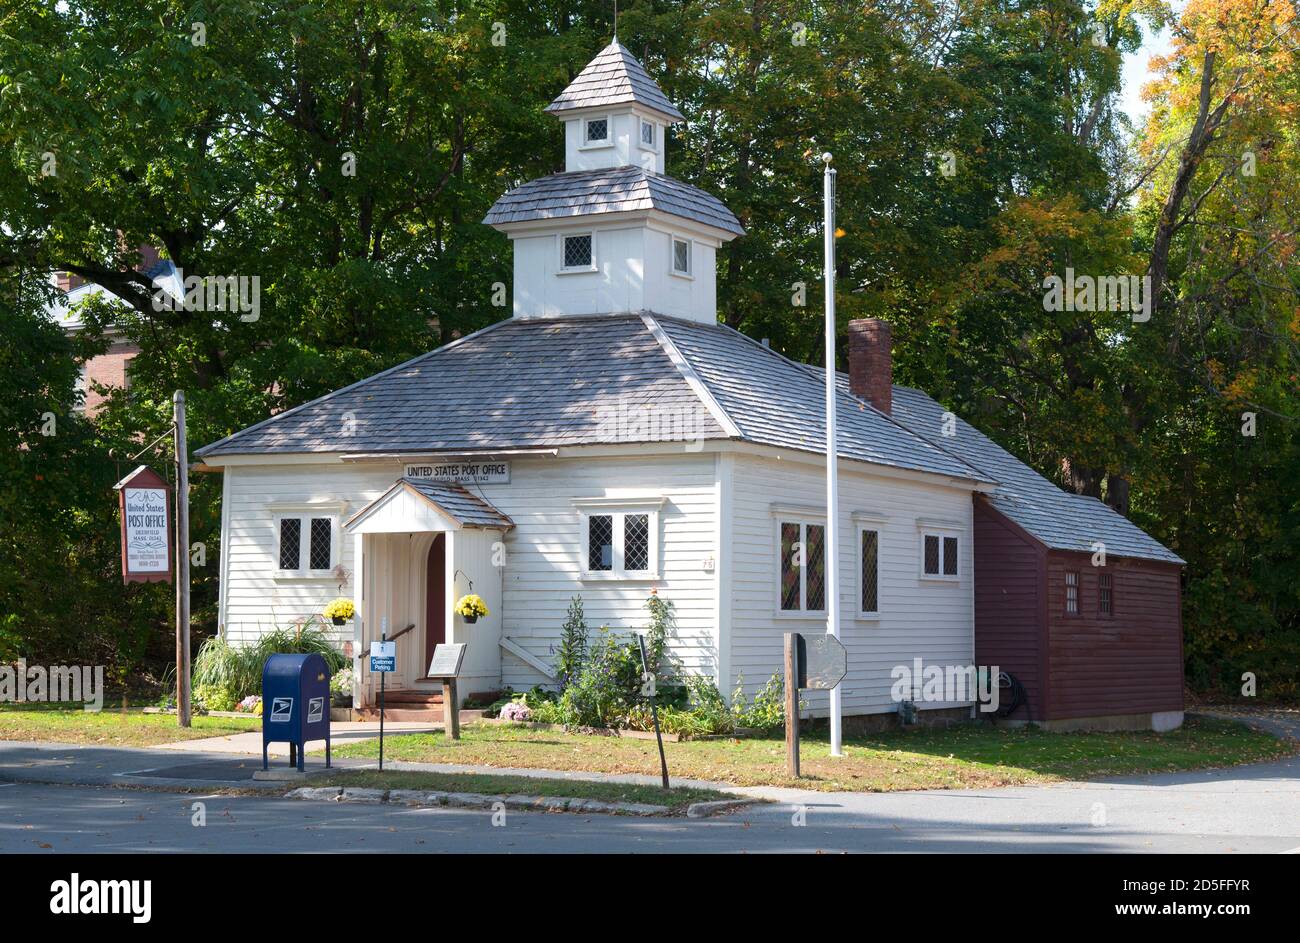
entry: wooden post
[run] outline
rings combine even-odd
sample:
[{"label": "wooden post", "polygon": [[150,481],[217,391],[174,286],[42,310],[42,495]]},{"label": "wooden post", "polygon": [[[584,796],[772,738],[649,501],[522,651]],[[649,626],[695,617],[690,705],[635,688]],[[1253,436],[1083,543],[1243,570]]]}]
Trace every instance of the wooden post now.
[{"label": "wooden post", "polygon": [[445,677],[442,682],[443,688],[445,729],[449,740],[460,740],[459,708],[455,677]]},{"label": "wooden post", "polygon": [[787,769],[792,777],[798,778],[800,774],[798,671],[797,661],[798,655],[798,633],[784,633],[784,644],[785,700]]},{"label": "wooden post", "polygon": [[191,726],[190,627],[189,513],[188,496],[188,461],[186,427],[185,398],[183,391],[174,392],[174,443],[176,467],[176,490],[175,495],[176,515],[176,638],[177,708],[178,726],[186,728]]}]

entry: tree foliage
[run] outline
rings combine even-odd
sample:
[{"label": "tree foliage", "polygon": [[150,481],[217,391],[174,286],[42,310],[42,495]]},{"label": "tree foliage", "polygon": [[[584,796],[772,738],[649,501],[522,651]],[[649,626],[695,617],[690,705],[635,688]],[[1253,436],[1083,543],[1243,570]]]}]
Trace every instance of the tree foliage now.
[{"label": "tree foliage", "polygon": [[[1162,0],[880,0],[866,5],[780,0],[629,0],[621,5],[617,32],[690,119],[668,139],[668,172],[720,195],[748,230],[719,254],[719,319],[798,359],[820,361],[820,153],[832,151],[838,171],[840,323],[873,315],[894,323],[897,379],[926,388],[1063,486],[1109,501],[1188,559],[1185,611],[1190,678],[1203,686],[1227,685],[1247,669],[1270,676],[1273,694],[1296,692],[1300,628],[1298,385],[1296,110],[1300,89],[1294,4],[1271,0],[1190,0],[1177,14]],[[169,0],[0,0],[0,246],[6,379],[0,401],[4,454],[0,645],[54,656],[91,637],[108,658],[145,660],[168,639],[166,593],[158,587],[119,587],[110,488],[126,457],[167,427],[172,389],[188,391],[192,441],[208,442],[508,315],[493,298],[511,280],[509,241],[480,223],[489,204],[513,183],[563,169],[562,134],[543,107],[610,37],[612,5],[602,0],[387,0],[182,4]],[[135,247],[152,244],[187,274],[257,276],[261,295],[256,320],[228,311],[157,310]],[[1153,317],[1140,323],[1124,311],[1050,311],[1044,304],[1043,279],[1066,272],[1153,277]],[[103,346],[110,324],[140,345],[130,388],[89,424],[74,409],[75,359]],[[1174,46],[1149,94],[1150,120],[1135,129],[1118,109],[1122,57],[1161,23],[1173,29]],[[87,330],[70,337],[44,317],[51,271],[73,271],[111,293],[80,311]],[[219,480],[195,477],[193,539],[218,547]],[[214,550],[196,574],[196,626],[215,626]],[[58,435],[40,435],[44,414],[57,415]],[[1242,435],[1243,413],[1254,413],[1256,435]]]}]

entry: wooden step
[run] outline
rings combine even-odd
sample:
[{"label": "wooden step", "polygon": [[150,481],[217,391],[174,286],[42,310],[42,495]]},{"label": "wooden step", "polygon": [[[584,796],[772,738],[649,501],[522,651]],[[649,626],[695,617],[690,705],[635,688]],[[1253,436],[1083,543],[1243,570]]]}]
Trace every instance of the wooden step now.
[{"label": "wooden step", "polygon": [[[387,704],[420,705],[440,705],[443,701],[443,696],[440,691],[436,693],[407,689],[391,691],[385,692],[385,700]],[[378,696],[377,691],[374,696],[377,701]]]},{"label": "wooden step", "polygon": [[[385,704],[384,717],[386,721],[405,721],[421,723],[441,723],[443,719],[443,713],[441,707],[429,708],[396,707]],[[359,709],[358,714],[360,720],[377,721],[381,715],[378,706],[373,706]]]}]

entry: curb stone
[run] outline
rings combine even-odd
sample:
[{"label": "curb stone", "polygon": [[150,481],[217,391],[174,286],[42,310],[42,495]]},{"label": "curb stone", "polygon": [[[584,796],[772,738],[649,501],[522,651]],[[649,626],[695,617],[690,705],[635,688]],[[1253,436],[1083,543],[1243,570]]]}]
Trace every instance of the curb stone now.
[{"label": "curb stone", "polygon": [[[664,816],[670,814],[669,807],[642,803],[611,803],[598,800],[555,796],[499,795],[411,790],[389,790],[353,787],[300,787],[285,794],[285,798],[321,801],[407,804],[417,806],[445,806],[461,808],[490,808],[501,802],[506,808],[523,811],[625,814],[639,816]],[[697,803],[691,806],[730,806],[746,804],[746,799],[737,802]]]},{"label": "curb stone", "polygon": [[349,787],[343,789],[341,799],[345,801],[378,803],[386,801],[388,794],[388,790],[369,788]]},{"label": "curb stone", "polygon": [[686,814],[688,818],[703,818],[734,811],[742,807],[755,804],[757,800],[744,798],[700,802],[689,804]]}]

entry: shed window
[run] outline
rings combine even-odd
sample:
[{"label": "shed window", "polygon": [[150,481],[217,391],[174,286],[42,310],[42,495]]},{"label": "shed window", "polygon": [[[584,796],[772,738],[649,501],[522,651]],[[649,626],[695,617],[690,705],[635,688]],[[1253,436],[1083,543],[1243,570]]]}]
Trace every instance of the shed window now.
[{"label": "shed window", "polygon": [[860,612],[864,614],[873,615],[878,612],[878,581],[879,531],[863,529],[860,533],[860,565],[861,569]]},{"label": "shed window", "polygon": [[955,578],[959,575],[959,537],[931,533],[927,533],[923,535],[922,560],[922,572],[926,577],[942,579]]},{"label": "shed window", "polygon": [[640,125],[641,139],[641,143],[646,147],[652,149],[656,148],[656,125],[652,122],[642,120]]},{"label": "shed window", "polygon": [[779,580],[780,609],[789,612],[816,612],[825,610],[825,569],[824,524],[784,521],[779,524],[781,569]]},{"label": "shed window", "polygon": [[1066,571],[1065,576],[1065,610],[1067,614],[1079,614],[1079,573],[1075,571]]},{"label": "shed window", "polygon": [[1113,589],[1112,578],[1110,574],[1103,573],[1099,575],[1099,611],[1102,616],[1111,616],[1113,613]]},{"label": "shed window", "polygon": [[330,572],[336,564],[336,518],[329,516],[308,515],[281,515],[278,520],[278,542],[277,555],[278,569],[284,573],[306,575],[318,575]]},{"label": "shed window", "polygon": [[593,263],[593,254],[592,233],[566,236],[563,239],[562,258],[562,268],[567,269],[576,269],[587,270],[591,268]]},{"label": "shed window", "polygon": [[602,144],[607,142],[609,137],[608,128],[608,119],[604,118],[592,118],[585,121],[585,141],[589,144]]}]

